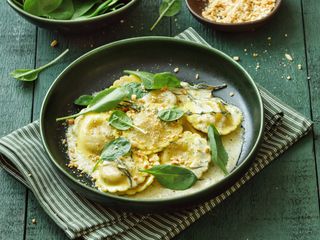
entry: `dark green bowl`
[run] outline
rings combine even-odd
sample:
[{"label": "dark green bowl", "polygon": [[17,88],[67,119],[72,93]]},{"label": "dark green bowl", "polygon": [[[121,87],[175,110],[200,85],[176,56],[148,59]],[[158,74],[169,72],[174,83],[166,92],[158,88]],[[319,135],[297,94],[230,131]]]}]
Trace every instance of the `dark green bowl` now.
[{"label": "dark green bowl", "polygon": [[115,11],[98,16],[89,19],[83,20],[61,20],[49,19],[36,16],[29,13],[25,11],[18,6],[11,0],[7,0],[7,2],[10,6],[13,9],[21,16],[31,23],[42,28],[51,29],[49,30],[54,30],[66,33],[79,33],[88,32],[107,27],[113,22],[125,18],[129,10],[132,10],[132,8],[139,0],[128,0],[128,3],[124,6]]},{"label": "dark green bowl", "polygon": [[[59,75],[50,88],[43,102],[40,119],[42,139],[47,152],[68,185],[80,194],[94,201],[123,209],[143,211],[152,211],[167,208],[183,207],[195,204],[215,196],[223,191],[241,177],[245,170],[250,166],[263,135],[264,124],[263,105],[258,89],[250,76],[239,64],[223,53],[215,49],[191,42],[167,37],[143,37],[119,41],[98,48],[89,52],[72,63]],[[182,80],[192,82],[197,81],[205,82],[212,85],[227,83],[228,87],[215,93],[218,97],[222,97],[226,101],[239,107],[244,113],[245,142],[236,169],[220,182],[196,193],[177,198],[153,200],[133,200],[129,198],[117,196],[99,191],[93,187],[91,182],[84,178],[80,179],[77,175],[67,168],[68,158],[61,144],[61,140],[65,135],[65,128],[61,122],[57,123],[56,118],[78,111],[72,103],[78,96],[98,91],[112,84],[114,80],[123,75],[123,69],[138,69],[153,72],[171,71],[178,66],[180,70],[178,75]],[[195,74],[200,74],[200,80],[195,80]],[[234,97],[230,97],[229,92],[235,93]]]}]

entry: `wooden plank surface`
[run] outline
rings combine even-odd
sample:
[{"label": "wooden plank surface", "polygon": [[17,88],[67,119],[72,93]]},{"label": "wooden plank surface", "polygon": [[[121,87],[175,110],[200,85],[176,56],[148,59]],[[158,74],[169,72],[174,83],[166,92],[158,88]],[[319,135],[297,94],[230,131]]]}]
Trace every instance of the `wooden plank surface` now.
[{"label": "wooden plank surface", "polygon": [[[308,72],[310,88],[311,98],[312,112],[312,116],[314,123],[314,144],[318,174],[320,170],[320,109],[320,102],[320,45],[319,47],[320,39],[319,29],[320,15],[320,6],[318,0],[304,0],[303,3],[304,19],[305,29],[306,45],[306,49],[308,68]],[[318,176],[318,187],[320,183],[319,175]]]},{"label": "wooden plank surface", "polygon": [[[4,3],[0,3],[0,14],[6,21],[0,25],[1,31],[0,37],[2,44],[0,48],[6,61],[0,63],[1,71],[1,80],[0,99],[2,116],[0,130],[2,135],[39,117],[40,106],[47,89],[60,71],[72,60],[91,49],[115,40],[130,37],[148,35],[174,35],[191,26],[197,30],[210,44],[232,56],[240,56],[240,62],[252,75],[257,82],[307,116],[312,112],[316,125],[315,141],[318,142],[319,130],[319,101],[319,63],[319,38],[314,19],[320,20],[320,10],[316,0],[303,0],[306,37],[304,35],[301,4],[300,0],[285,1],[278,16],[268,25],[253,33],[225,33],[217,32],[198,22],[191,16],[185,6],[180,16],[164,20],[152,33],[148,30],[157,16],[158,1],[141,0],[139,5],[123,23],[117,23],[108,28],[89,35],[75,36],[66,36],[40,29],[36,32],[34,27],[12,13]],[[175,239],[267,239],[320,239],[317,182],[313,136],[310,134],[236,193],[177,237]],[[0,170],[0,201],[3,207],[0,217],[0,239],[67,239],[65,235],[43,211],[31,192],[26,195],[26,190]],[[51,60],[69,46],[70,54],[57,65],[47,70],[34,85],[25,85],[7,77],[7,73],[14,68],[39,66]],[[49,46],[53,39],[59,40],[59,46],[54,49]],[[289,53],[295,60],[290,63],[285,58],[284,53]],[[311,77],[310,88],[307,80],[308,70]],[[305,49],[308,53],[308,69],[307,70]],[[37,224],[30,223],[32,218],[37,218]],[[252,53],[258,53],[258,58],[253,58]],[[297,64],[302,64],[302,70],[298,70]],[[12,121],[12,116],[20,116]],[[310,89],[312,99],[308,98]],[[15,108],[10,107],[13,100]],[[292,80],[285,80],[289,75]],[[13,31],[11,25],[17,26]],[[310,109],[310,100],[313,105]]]},{"label": "wooden plank surface", "polygon": [[[0,14],[1,18],[0,31],[0,51],[1,55],[0,70],[0,136],[4,136],[17,128],[21,127],[30,122],[32,104],[33,84],[27,84],[16,81],[8,76],[9,72],[22,66],[34,68],[34,52],[36,44],[35,39],[35,27],[27,23],[22,19],[17,17],[8,7],[5,1],[0,1]],[[0,200],[1,206],[0,217],[1,221],[0,228],[0,239],[23,239],[24,235],[25,221],[25,206],[27,194],[25,187],[18,182],[6,173],[0,168]]]}]

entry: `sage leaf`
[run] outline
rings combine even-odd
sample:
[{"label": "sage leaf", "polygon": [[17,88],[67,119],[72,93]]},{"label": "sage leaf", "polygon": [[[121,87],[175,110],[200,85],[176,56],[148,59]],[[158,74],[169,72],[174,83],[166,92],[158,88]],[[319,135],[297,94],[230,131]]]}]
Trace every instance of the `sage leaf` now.
[{"label": "sage leaf", "polygon": [[181,9],[182,5],[182,1],[180,0],[163,0],[160,6],[159,11],[159,16],[155,23],[153,25],[150,30],[152,31],[158,24],[164,16],[169,17],[171,17],[179,13]]},{"label": "sage leaf", "polygon": [[175,190],[184,190],[189,188],[193,186],[197,180],[197,178],[195,174],[190,170],[185,168],[172,165],[156,165],[149,169],[139,171],[144,172],[154,175],[158,182],[163,186],[170,189]]},{"label": "sage leaf", "polygon": [[74,101],[74,104],[80,106],[86,106],[90,105],[90,104],[92,101],[94,97],[91,95],[83,95],[81,96]]},{"label": "sage leaf", "polygon": [[158,117],[162,120],[168,122],[174,121],[180,119],[184,114],[185,113],[181,110],[177,108],[173,108],[169,109],[165,109],[158,112]]},{"label": "sage leaf", "polygon": [[134,95],[139,99],[145,96],[148,93],[142,88],[142,84],[133,82],[131,83],[129,83],[123,86],[124,88],[128,90],[129,94],[129,98],[130,97],[133,95]]},{"label": "sage leaf", "polygon": [[33,81],[37,79],[40,72],[53,65],[61,59],[69,50],[70,49],[66,49],[65,51],[56,58],[50,62],[36,69],[18,69],[10,73],[10,77],[11,76],[16,79],[21,81],[25,81],[29,82]]},{"label": "sage leaf", "polygon": [[149,90],[153,90],[165,88],[165,87],[172,88],[176,88],[181,87],[181,81],[173,74],[169,72],[157,73],[155,74],[147,72],[138,71],[124,70],[125,73],[134,75],[140,78],[145,89]]},{"label": "sage leaf", "polygon": [[220,168],[224,173],[226,176],[228,173],[226,167],[228,160],[228,155],[223,145],[220,135],[218,131],[215,127],[214,125],[210,125],[208,129],[208,135],[209,143],[211,150],[211,156],[212,162]]},{"label": "sage leaf", "polygon": [[92,112],[104,112],[112,109],[116,107],[122,101],[126,98],[128,97],[128,92],[126,89],[122,88],[108,88],[98,93],[92,100],[88,107],[84,109],[80,112],[75,114],[64,117],[57,118],[56,121],[59,121],[68,119],[72,118]]},{"label": "sage leaf", "polygon": [[111,115],[108,121],[109,121],[110,125],[119,130],[127,130],[131,128],[131,127],[136,129],[144,134],[146,134],[146,132],[142,129],[134,125],[130,117],[124,112],[119,110],[115,110]]}]

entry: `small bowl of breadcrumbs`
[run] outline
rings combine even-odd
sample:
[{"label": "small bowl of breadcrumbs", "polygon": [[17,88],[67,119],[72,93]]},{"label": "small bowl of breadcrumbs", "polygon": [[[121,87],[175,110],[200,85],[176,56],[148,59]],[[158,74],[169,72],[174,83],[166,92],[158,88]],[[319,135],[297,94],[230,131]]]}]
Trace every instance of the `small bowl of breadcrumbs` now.
[{"label": "small bowl of breadcrumbs", "polygon": [[196,18],[213,26],[215,29],[225,31],[244,31],[253,30],[259,27],[267,22],[275,15],[279,8],[281,4],[281,0],[186,0],[187,5],[190,11]]}]

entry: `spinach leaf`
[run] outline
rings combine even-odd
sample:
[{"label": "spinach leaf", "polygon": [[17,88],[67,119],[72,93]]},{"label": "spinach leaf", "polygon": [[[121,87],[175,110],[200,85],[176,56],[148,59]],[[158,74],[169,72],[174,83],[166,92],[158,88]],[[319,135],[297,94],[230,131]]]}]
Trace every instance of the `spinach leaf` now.
[{"label": "spinach leaf", "polygon": [[173,74],[169,72],[164,72],[162,73],[158,73],[154,75],[154,78],[153,89],[160,89],[164,87],[174,88],[178,88],[181,87],[180,83],[182,82]]},{"label": "spinach leaf", "polygon": [[191,170],[184,168],[172,165],[156,165],[149,169],[139,171],[144,172],[154,175],[158,182],[163,186],[170,189],[175,190],[184,190],[189,188],[192,187],[197,180],[196,176]]},{"label": "spinach leaf", "polygon": [[90,104],[92,101],[94,97],[91,95],[83,95],[81,96],[74,101],[74,105],[75,104],[79,106],[86,106],[90,105]]},{"label": "spinach leaf", "polygon": [[171,17],[179,13],[181,9],[182,5],[182,4],[181,0],[163,0],[160,6],[159,10],[159,14],[160,14],[158,18],[150,30],[152,31],[154,29],[164,16],[169,17]]},{"label": "spinach leaf", "polygon": [[40,72],[41,72],[45,69],[51,66],[61,59],[69,50],[70,49],[67,49],[60,55],[56,58],[50,62],[36,69],[18,69],[10,73],[10,75],[18,80],[23,81],[33,81],[37,79]]},{"label": "spinach leaf", "polygon": [[127,130],[131,128],[132,127],[141,132],[144,134],[146,134],[146,132],[142,129],[134,125],[132,121],[128,115],[124,112],[119,110],[115,110],[111,115],[108,121],[109,121],[110,125],[119,130]]},{"label": "spinach leaf", "polygon": [[59,7],[62,4],[63,0],[49,0],[51,1],[45,0],[25,0],[24,2],[23,9],[28,12],[34,15],[39,16],[43,16],[53,11]]},{"label": "spinach leaf", "polygon": [[94,17],[105,13],[112,10],[112,7],[120,0],[107,0],[102,3],[96,8],[91,12],[86,15],[79,16],[77,19],[86,19]]},{"label": "spinach leaf", "polygon": [[103,161],[113,161],[123,156],[129,152],[131,148],[131,144],[126,138],[120,137],[110,142],[105,145],[100,157]]},{"label": "spinach leaf", "polygon": [[[119,161],[119,158],[127,154],[131,149],[131,144],[126,138],[120,137],[110,142],[105,145],[101,154],[100,158],[95,165],[92,172],[94,172],[102,161],[117,161],[117,165],[121,165],[121,161]],[[125,173],[129,178],[131,183],[130,173],[127,172],[129,171],[125,171]],[[126,168],[122,168],[123,170]]]},{"label": "spinach leaf", "polygon": [[133,82],[131,83],[129,83],[123,86],[124,88],[128,90],[130,98],[132,95],[136,95],[137,99],[144,97],[147,93],[142,87],[142,84]]},{"label": "spinach leaf", "polygon": [[209,143],[211,150],[211,158],[214,164],[218,166],[224,173],[226,176],[228,173],[226,167],[228,160],[228,155],[224,147],[219,133],[215,127],[214,125],[210,125],[208,129],[208,135]]},{"label": "spinach leaf", "polygon": [[153,89],[154,78],[154,74],[149,72],[137,71],[126,70],[123,72],[129,74],[134,75],[140,78],[145,89]]},{"label": "spinach leaf", "polygon": [[185,113],[181,110],[177,108],[173,108],[169,109],[165,109],[158,112],[158,116],[161,120],[169,122],[177,120],[181,118],[184,114]]},{"label": "spinach leaf", "polygon": [[110,110],[114,108],[122,101],[126,98],[128,97],[128,91],[123,88],[108,88],[98,93],[92,100],[88,107],[80,112],[69,116],[57,118],[56,121],[59,121],[68,119],[72,118],[92,112],[104,112]]},{"label": "spinach leaf", "polygon": [[74,13],[74,8],[73,1],[71,0],[63,0],[59,7],[53,11],[43,15],[43,16],[51,19],[66,20],[71,19]]},{"label": "spinach leaf", "polygon": [[160,89],[165,87],[174,88],[180,87],[180,85],[181,81],[173,74],[169,72],[166,72],[154,74],[153,73],[138,71],[124,70],[125,73],[134,75],[140,78],[145,89],[151,90]]},{"label": "spinach leaf", "polygon": [[73,1],[74,5],[74,13],[71,19],[76,19],[82,16],[91,10],[98,1],[99,3],[99,0],[85,0],[87,1],[79,0],[75,0]]}]

